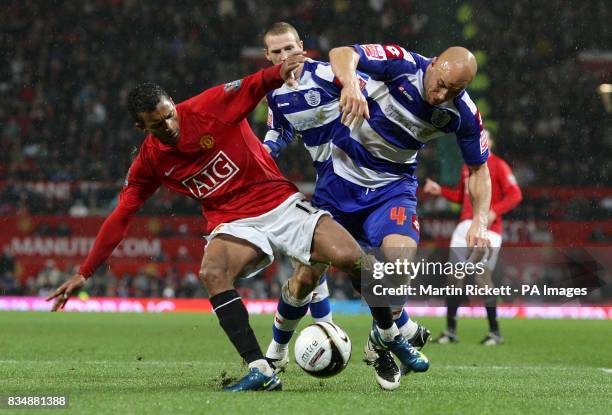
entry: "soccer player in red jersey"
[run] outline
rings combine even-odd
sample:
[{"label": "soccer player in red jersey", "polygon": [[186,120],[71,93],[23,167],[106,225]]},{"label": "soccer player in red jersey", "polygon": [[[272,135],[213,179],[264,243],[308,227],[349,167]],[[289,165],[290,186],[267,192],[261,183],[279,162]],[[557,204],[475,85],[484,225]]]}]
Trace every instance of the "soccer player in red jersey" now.
[{"label": "soccer player in red jersey", "polygon": [[[502,215],[508,212],[518,205],[522,199],[522,194],[510,167],[503,159],[490,152],[487,163],[490,171],[492,191],[491,205],[488,216],[489,230],[488,234],[491,242],[491,254],[484,265],[485,270],[483,274],[475,277],[475,282],[483,286],[493,287],[492,275],[502,243]],[[463,164],[460,180],[456,188],[452,188],[441,186],[431,179],[427,179],[424,188],[424,193],[436,196],[441,196],[450,201],[462,205],[459,222],[454,231],[451,240],[451,254],[454,260],[464,261],[468,260],[465,238],[473,218],[472,206],[467,188],[469,173],[468,167]],[[503,342],[499,329],[496,308],[496,296],[485,297],[485,304],[489,326],[489,334],[480,342],[484,345],[497,345]],[[455,297],[447,297],[447,328],[436,341],[443,344],[459,341],[456,332],[456,316],[461,298]],[[484,130],[491,148],[492,140],[488,130]],[[453,280],[454,285],[461,284],[463,280]]]},{"label": "soccer player in red jersey", "polygon": [[[248,313],[234,287],[235,278],[254,275],[273,261],[273,251],[277,250],[306,265],[331,264],[349,273],[356,289],[361,292],[361,276],[372,276],[373,260],[365,254],[348,232],[333,220],[328,212],[314,208],[306,201],[294,185],[282,176],[271,157],[252,131],[245,118],[268,92],[281,86],[305,58],[296,54],[284,62],[233,82],[211,88],[177,105],[158,85],[149,83],[142,84],[133,89],[128,96],[128,110],[139,128],[148,133],[131,165],[117,206],[101,226],[92,249],[77,274],[60,286],[47,300],[55,299],[52,311],[60,309],[110,255],[126,234],[131,219],[145,202],[162,185],[200,201],[207,224],[208,241],[199,276],[207,289],[213,308],[226,335],[249,366],[249,373],[234,385],[224,388],[229,391],[281,389],[281,383],[264,357],[249,323]],[[385,345],[405,363],[415,366],[413,349],[400,334],[389,307],[370,307],[377,329]],[[428,370],[428,361],[416,365],[421,371]]]}]

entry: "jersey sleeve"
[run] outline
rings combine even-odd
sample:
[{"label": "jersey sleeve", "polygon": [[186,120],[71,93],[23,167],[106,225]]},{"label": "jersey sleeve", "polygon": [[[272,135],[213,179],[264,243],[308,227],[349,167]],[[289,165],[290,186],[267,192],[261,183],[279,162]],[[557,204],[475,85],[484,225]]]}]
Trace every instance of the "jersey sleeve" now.
[{"label": "jersey sleeve", "polygon": [[244,78],[211,88],[187,101],[193,112],[203,112],[211,114],[220,121],[230,124],[238,124],[250,114],[263,98],[267,92],[280,87],[284,82],[280,75],[280,68],[280,64],[259,71]]},{"label": "jersey sleeve", "polygon": [[458,144],[465,162],[469,166],[475,166],[483,164],[487,161],[489,152],[488,137],[485,131],[480,113],[478,109],[465,90],[460,96],[455,99],[456,106],[460,113],[461,121],[456,134]]},{"label": "jersey sleeve", "polygon": [[123,188],[119,196],[119,201],[117,206],[104,222],[99,230],[94,243],[87,257],[80,268],[79,273],[88,279],[103,262],[107,260],[125,236],[132,218],[149,197],[156,191],[160,183],[147,168],[140,151],[130,168]]},{"label": "jersey sleeve", "polygon": [[130,167],[125,181],[124,186],[119,195],[118,207],[132,211],[137,211],[154,193],[160,187],[161,183],[154,173],[147,159],[143,154],[142,147],[133,161]]},{"label": "jersey sleeve", "polygon": [[491,205],[491,209],[495,212],[498,217],[508,212],[517,206],[522,199],[522,192],[511,169],[506,162],[498,158],[497,159],[497,163],[496,176],[492,179],[498,181],[502,196],[499,201]]},{"label": "jersey sleeve", "polygon": [[408,73],[415,73],[417,66],[415,59],[410,52],[398,45],[394,44],[383,45],[379,44],[367,44],[361,45],[357,44],[352,46],[359,55],[359,60],[357,69],[380,81],[390,81],[403,74]]},{"label": "jersey sleeve", "polygon": [[267,121],[268,130],[262,143],[270,148],[270,154],[275,158],[279,156],[280,154],[294,138],[294,132],[293,128],[280,111],[276,107],[276,103],[273,98],[269,95],[268,100],[269,109],[268,110],[268,123]]}]

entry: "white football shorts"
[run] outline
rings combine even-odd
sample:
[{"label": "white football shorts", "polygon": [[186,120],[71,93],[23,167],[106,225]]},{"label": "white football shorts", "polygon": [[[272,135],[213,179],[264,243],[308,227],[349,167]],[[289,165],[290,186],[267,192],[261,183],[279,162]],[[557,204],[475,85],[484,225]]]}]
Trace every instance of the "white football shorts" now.
[{"label": "white football shorts", "polygon": [[[464,220],[457,225],[452,235],[450,244],[451,250],[451,260],[458,262],[465,262],[471,260],[467,256],[467,246],[466,237],[469,229],[472,223],[472,220]],[[486,261],[483,261],[486,268],[490,270],[494,270],[502,243],[502,236],[495,232],[489,230],[488,235],[491,245],[490,255]]]},{"label": "white football shorts", "polygon": [[268,266],[274,261],[274,252],[278,251],[306,265],[310,265],[311,247],[316,225],[321,217],[325,215],[332,216],[329,212],[313,207],[300,192],[291,196],[276,208],[260,216],[242,219],[218,225],[206,238],[209,242],[220,234],[227,234],[245,240],[259,248],[265,255],[260,263],[244,272],[240,277],[250,278]]}]

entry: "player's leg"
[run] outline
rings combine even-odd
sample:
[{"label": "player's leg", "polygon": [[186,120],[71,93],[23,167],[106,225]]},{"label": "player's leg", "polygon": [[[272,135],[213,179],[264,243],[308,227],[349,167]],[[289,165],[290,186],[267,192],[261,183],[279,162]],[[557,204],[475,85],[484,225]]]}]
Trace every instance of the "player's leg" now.
[{"label": "player's leg", "polygon": [[[483,298],[486,311],[489,328],[489,332],[486,336],[480,343],[487,346],[503,344],[503,340],[499,331],[499,325],[497,319],[497,296],[487,296]],[[487,268],[482,275],[475,277],[476,285],[483,287],[493,287],[492,270]]]},{"label": "player's leg", "polygon": [[208,291],[211,304],[222,328],[233,345],[243,359],[247,362],[250,370],[249,374],[235,385],[226,390],[272,390],[281,388],[280,380],[275,376],[272,369],[264,358],[255,335],[249,323],[249,315],[239,295],[234,287],[235,279],[249,269],[253,269],[260,262],[264,254],[260,249],[246,241],[227,234],[221,234],[214,237],[206,247],[206,253],[203,259],[200,272],[200,277]]},{"label": "player's leg", "polygon": [[[372,281],[375,260],[370,256],[366,255],[352,236],[329,216],[322,216],[318,222],[313,237],[310,260],[319,263],[331,264],[348,273],[355,289],[371,301],[374,297]],[[373,330],[376,342],[381,346],[391,351],[405,364],[409,365],[416,371],[426,371],[429,366],[428,360],[411,346],[400,333],[393,319],[391,308],[384,304],[375,304],[371,302],[369,306],[374,321]],[[363,275],[367,285],[362,287],[362,275]]]},{"label": "player's leg", "polygon": [[[457,331],[457,315],[463,296],[446,296],[447,311],[446,322],[446,328],[435,341],[440,344],[454,343],[458,342]],[[453,263],[464,262],[468,260],[467,255],[467,249],[466,236],[471,224],[471,220],[465,220],[458,224],[452,234],[450,245],[450,256],[449,261]],[[463,286],[463,279],[458,279],[452,275],[448,277],[447,286],[453,285],[459,289]]]},{"label": "player's leg", "polygon": [[309,307],[311,315],[315,323],[320,322],[333,322],[330,301],[329,294],[330,296],[327,280],[327,274],[324,273],[321,277],[319,283],[313,292],[311,302]]},{"label": "player's leg", "polygon": [[[380,247],[380,253],[384,261],[391,263],[408,263],[414,261],[420,236],[418,220],[416,213],[416,197],[408,193],[402,193],[392,198],[374,210],[368,217],[363,226],[364,232],[371,245]],[[401,333],[411,345],[418,349],[423,347],[430,335],[430,330],[418,324],[411,319],[405,309],[407,297],[396,298],[393,304],[393,309],[395,321]],[[409,275],[397,275],[392,277],[405,285],[409,285],[411,281]],[[405,374],[413,370],[409,365],[401,364],[401,374]],[[369,349],[369,343],[365,349]]]},{"label": "player's leg", "polygon": [[[484,264],[485,270],[483,274],[475,276],[475,281],[477,285],[485,287],[494,287],[493,276],[493,272],[497,261],[502,240],[501,235],[494,232],[489,231],[489,238],[491,242],[491,254]],[[480,343],[488,346],[499,345],[503,343],[503,339],[500,333],[497,317],[497,296],[486,296],[484,300],[489,328],[489,332],[485,338]]]},{"label": "player's leg", "polygon": [[[409,227],[402,229],[387,229],[387,231],[396,232],[403,232],[403,234],[395,233],[386,234],[382,240],[381,251],[384,260],[388,262],[405,261],[411,262],[415,259],[418,242],[418,232],[411,224]],[[431,333],[426,327],[420,325],[411,319],[405,309],[404,304],[399,304],[393,308],[395,321],[402,334],[416,349],[421,349],[426,343]],[[413,221],[416,220],[416,215],[413,215]],[[411,283],[408,278],[405,283]]]},{"label": "player's leg", "polygon": [[294,265],[294,272],[291,278],[283,284],[272,329],[273,331],[273,337],[267,350],[265,357],[273,368],[277,371],[282,371],[288,363],[288,346],[291,338],[296,328],[300,321],[307,313],[312,296],[312,291],[317,285],[321,275],[325,268],[307,266],[296,261],[292,261]]}]

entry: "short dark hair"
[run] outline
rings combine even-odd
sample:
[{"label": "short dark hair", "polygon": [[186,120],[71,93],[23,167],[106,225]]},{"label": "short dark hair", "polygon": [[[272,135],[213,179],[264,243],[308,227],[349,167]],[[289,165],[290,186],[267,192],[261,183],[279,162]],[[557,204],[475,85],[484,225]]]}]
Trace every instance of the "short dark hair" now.
[{"label": "short dark hair", "polygon": [[264,34],[263,38],[264,48],[267,49],[266,38],[269,35],[278,35],[286,33],[291,33],[294,35],[296,42],[300,42],[300,37],[295,27],[288,23],[284,22],[276,22],[269,27]]},{"label": "short dark hair", "polygon": [[133,119],[138,123],[142,123],[143,121],[139,116],[140,112],[153,112],[163,97],[170,99],[169,95],[157,84],[150,82],[144,82],[133,88],[128,94],[127,103],[128,110]]}]

